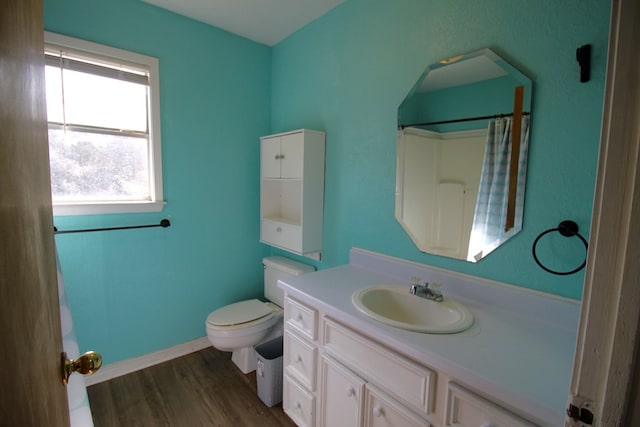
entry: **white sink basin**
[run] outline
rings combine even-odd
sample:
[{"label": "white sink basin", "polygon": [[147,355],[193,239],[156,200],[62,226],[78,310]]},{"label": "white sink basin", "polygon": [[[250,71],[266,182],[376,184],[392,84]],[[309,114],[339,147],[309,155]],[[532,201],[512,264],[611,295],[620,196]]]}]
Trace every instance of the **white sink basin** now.
[{"label": "white sink basin", "polygon": [[461,332],[469,328],[473,323],[473,314],[465,307],[456,301],[445,297],[441,303],[410,294],[408,286],[394,285],[378,285],[356,291],[352,296],[352,303],[361,312],[373,319],[389,325],[403,329],[420,332],[438,334],[451,334]]}]

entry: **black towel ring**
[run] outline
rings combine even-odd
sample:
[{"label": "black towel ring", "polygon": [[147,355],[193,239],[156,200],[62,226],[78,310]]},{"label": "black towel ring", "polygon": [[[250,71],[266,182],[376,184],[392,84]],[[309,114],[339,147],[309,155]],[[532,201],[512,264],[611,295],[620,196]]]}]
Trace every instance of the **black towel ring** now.
[{"label": "black towel ring", "polygon": [[579,227],[574,221],[566,220],[560,223],[557,228],[548,229],[540,234],[535,240],[532,247],[532,253],[535,261],[541,268],[550,273],[558,275],[568,275],[576,273],[585,267],[586,263],[586,254],[585,259],[580,266],[570,271],[560,272],[552,270],[543,265],[539,260],[536,253],[536,246],[541,237],[552,232],[557,231],[563,236],[568,237],[577,236],[583,243],[587,252],[588,248],[588,244],[585,238],[578,233]]}]

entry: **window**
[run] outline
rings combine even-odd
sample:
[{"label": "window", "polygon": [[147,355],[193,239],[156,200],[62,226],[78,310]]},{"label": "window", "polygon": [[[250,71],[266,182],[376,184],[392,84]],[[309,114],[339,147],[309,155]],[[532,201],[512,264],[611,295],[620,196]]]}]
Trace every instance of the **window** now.
[{"label": "window", "polygon": [[158,60],[154,58],[60,35],[45,32],[45,71],[52,194],[54,215],[67,215],[159,211],[163,208],[159,107]]}]

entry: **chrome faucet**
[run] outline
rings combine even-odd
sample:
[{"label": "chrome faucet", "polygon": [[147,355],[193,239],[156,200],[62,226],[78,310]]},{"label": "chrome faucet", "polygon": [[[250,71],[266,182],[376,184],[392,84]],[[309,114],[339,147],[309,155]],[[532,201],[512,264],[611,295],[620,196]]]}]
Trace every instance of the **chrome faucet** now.
[{"label": "chrome faucet", "polygon": [[432,289],[427,281],[423,283],[425,284],[420,284],[421,280],[420,278],[414,277],[411,284],[410,289],[410,293],[419,297],[425,298],[437,302],[443,302],[443,296],[440,290],[438,289],[441,285],[434,284]]}]

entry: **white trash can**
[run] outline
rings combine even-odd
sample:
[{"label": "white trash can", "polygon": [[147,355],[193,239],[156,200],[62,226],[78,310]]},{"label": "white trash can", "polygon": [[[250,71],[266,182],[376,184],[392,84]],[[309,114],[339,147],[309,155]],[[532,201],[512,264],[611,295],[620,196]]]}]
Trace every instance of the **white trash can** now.
[{"label": "white trash can", "polygon": [[283,338],[282,336],[261,344],[255,347],[257,362],[256,373],[258,397],[269,407],[276,405],[282,401],[283,383]]}]

